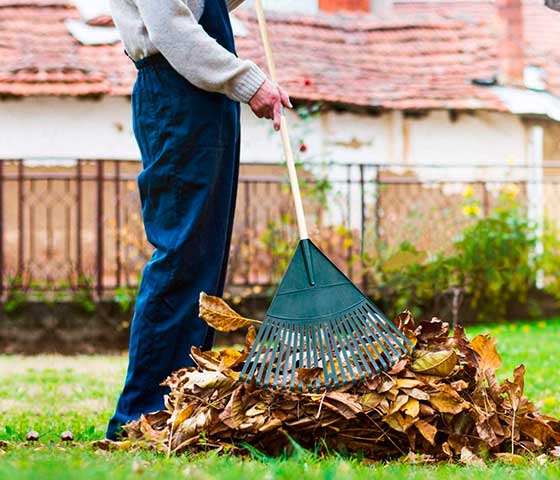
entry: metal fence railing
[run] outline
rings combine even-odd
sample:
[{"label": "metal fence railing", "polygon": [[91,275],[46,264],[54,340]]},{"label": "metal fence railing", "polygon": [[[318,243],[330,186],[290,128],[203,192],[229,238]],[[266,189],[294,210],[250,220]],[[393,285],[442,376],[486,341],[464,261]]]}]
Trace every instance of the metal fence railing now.
[{"label": "metal fence railing", "polygon": [[[136,183],[140,162],[110,160],[42,161],[4,160],[0,163],[0,290],[4,297],[10,289],[56,293],[88,288],[100,299],[123,287],[134,287],[151,252],[143,234]],[[371,261],[383,250],[407,240],[421,250],[434,251],[450,247],[456,234],[473,220],[473,214],[485,215],[493,208],[500,193],[512,194],[533,215],[538,211],[554,220],[560,219],[560,164],[550,162],[543,165],[542,179],[536,189],[532,167],[520,165],[411,165],[351,164],[306,165],[302,176],[311,236],[354,281],[361,281],[363,264]],[[261,166],[257,170],[243,165],[240,183],[228,281],[229,288],[260,288],[276,283],[284,268],[296,236],[289,193],[282,168]]]}]

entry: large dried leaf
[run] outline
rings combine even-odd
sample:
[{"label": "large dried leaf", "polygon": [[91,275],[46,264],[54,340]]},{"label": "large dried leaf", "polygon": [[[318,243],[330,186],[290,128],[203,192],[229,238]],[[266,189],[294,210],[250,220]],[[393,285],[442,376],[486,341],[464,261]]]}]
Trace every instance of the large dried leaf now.
[{"label": "large dried leaf", "polygon": [[432,445],[435,445],[435,437],[437,433],[437,428],[428,422],[423,420],[420,420],[415,423],[415,426],[423,437]]},{"label": "large dried leaf", "polygon": [[425,374],[445,377],[450,374],[457,363],[457,356],[454,350],[443,350],[439,351],[426,351],[417,355],[413,363],[410,367],[412,371]]},{"label": "large dried leaf", "polygon": [[479,358],[479,367],[482,373],[489,372],[493,373],[501,366],[501,360],[496,348],[496,339],[492,338],[487,335],[478,335],[471,341],[471,347],[477,354]]},{"label": "large dried leaf", "polygon": [[466,408],[468,407],[468,403],[461,398],[457,392],[456,392],[447,385],[443,385],[439,391],[431,395],[430,400],[431,405],[438,411],[441,413],[447,413],[456,415],[462,412]]},{"label": "large dried leaf", "polygon": [[201,291],[199,301],[199,315],[208,325],[217,330],[223,332],[231,332],[249,326],[253,323],[262,323],[255,320],[248,319],[240,315],[236,312],[224,301],[217,297],[210,296]]}]

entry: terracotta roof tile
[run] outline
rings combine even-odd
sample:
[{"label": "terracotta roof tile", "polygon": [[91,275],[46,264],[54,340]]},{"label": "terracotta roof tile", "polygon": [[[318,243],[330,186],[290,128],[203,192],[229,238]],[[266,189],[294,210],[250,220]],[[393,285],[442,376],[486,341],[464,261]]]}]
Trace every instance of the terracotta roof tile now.
[{"label": "terracotta roof tile", "polygon": [[[382,19],[369,16],[303,16],[269,15],[271,39],[279,68],[280,79],[294,98],[368,107],[408,109],[484,109],[503,110],[505,106],[488,89],[472,84],[472,79],[491,79],[496,75],[498,62],[497,35],[490,2],[476,2],[464,10],[462,4],[444,4],[434,9],[432,4],[401,2],[396,5],[398,16]],[[121,44],[109,46],[83,46],[70,35],[63,22],[69,18],[80,18],[70,0],[0,0],[0,95],[62,95],[71,96],[94,95],[129,95],[135,78],[134,67],[124,55]],[[264,55],[257,32],[256,22],[252,14],[244,11],[237,14],[247,27],[250,35],[237,38],[239,55],[264,65]],[[530,44],[546,42],[552,48],[556,36],[543,32],[535,33],[535,39],[528,34]],[[560,61],[547,69],[551,74],[551,85],[560,90]],[[541,48],[530,55],[544,66],[547,55]],[[539,24],[552,23],[545,15],[531,13]],[[526,0],[535,6],[537,0]],[[108,19],[99,19],[105,25]]]}]

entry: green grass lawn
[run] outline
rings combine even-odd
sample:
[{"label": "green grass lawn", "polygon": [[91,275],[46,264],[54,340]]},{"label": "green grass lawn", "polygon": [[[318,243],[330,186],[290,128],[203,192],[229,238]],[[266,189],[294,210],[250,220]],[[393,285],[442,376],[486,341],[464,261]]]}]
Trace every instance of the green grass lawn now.
[{"label": "green grass lawn", "polygon": [[[76,357],[44,356],[32,357],[0,356],[0,440],[10,441],[9,446],[0,458],[0,479],[41,479],[158,478],[165,475],[171,478],[215,479],[308,479],[315,478],[336,479],[397,478],[426,479],[485,479],[490,478],[529,479],[560,478],[560,462],[541,466],[534,462],[518,466],[495,463],[486,468],[463,467],[455,465],[413,466],[400,462],[370,464],[342,458],[317,459],[311,453],[280,460],[245,460],[213,455],[167,458],[150,453],[102,452],[90,447],[89,441],[102,438],[106,423],[110,416],[124,376],[126,356],[80,356]],[[498,349],[504,361],[499,376],[506,377],[520,362],[527,366],[526,393],[546,414],[560,416],[560,347],[560,319],[539,322],[471,328],[466,330],[470,336],[484,331],[498,337]],[[41,441],[30,446],[21,441],[30,429],[41,433]],[[71,429],[77,441],[73,444],[59,444],[60,432]]]}]

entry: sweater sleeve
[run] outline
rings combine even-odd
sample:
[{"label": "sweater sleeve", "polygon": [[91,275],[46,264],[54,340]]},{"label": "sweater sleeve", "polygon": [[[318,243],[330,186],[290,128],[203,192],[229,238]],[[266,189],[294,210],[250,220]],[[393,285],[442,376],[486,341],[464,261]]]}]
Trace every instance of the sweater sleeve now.
[{"label": "sweater sleeve", "polygon": [[222,93],[234,100],[247,103],[261,86],[266,78],[265,74],[252,62],[238,58],[220,45],[204,31],[185,2],[178,0],[136,0],[137,6],[151,41],[158,50],[180,74],[193,84],[203,90]]}]

